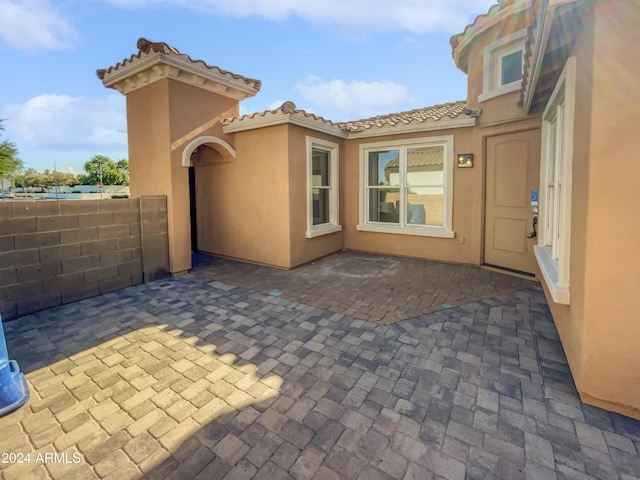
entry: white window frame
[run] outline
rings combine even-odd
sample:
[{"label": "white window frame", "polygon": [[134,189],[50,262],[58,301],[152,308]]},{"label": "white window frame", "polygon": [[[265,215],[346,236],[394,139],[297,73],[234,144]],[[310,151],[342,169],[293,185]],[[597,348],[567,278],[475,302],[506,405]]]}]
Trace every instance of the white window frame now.
[{"label": "white window frame", "polygon": [[534,252],[544,280],[555,303],[570,305],[570,260],[573,139],[575,102],[576,66],[575,57],[569,57],[544,111],[542,121],[542,148],[540,184],[540,209],[538,245],[534,246]]},{"label": "white window frame", "polygon": [[[446,238],[455,238],[455,233],[452,228],[454,160],[453,156],[454,148],[454,135],[445,135],[447,136],[424,137],[402,140],[369,143],[361,144],[359,148],[360,171],[359,192],[360,203],[359,208],[359,223],[355,228],[360,231],[423,236]],[[444,198],[443,226],[439,227],[407,224],[406,219],[406,201],[405,197],[406,183],[406,153],[407,149],[425,146],[444,146],[444,152],[443,178]],[[376,222],[370,222],[368,218],[369,204],[367,184],[368,184],[368,155],[370,151],[377,151],[387,149],[400,149],[400,187],[401,197],[400,225],[392,225]]]},{"label": "white window frame", "polygon": [[483,91],[478,98],[478,102],[483,102],[496,97],[517,91],[521,88],[522,78],[516,81],[502,85],[502,59],[506,56],[518,51],[522,51],[522,57],[524,60],[527,31],[524,29],[499,39],[486,47],[483,54]]},{"label": "white window frame", "polygon": [[[306,238],[312,238],[337,232],[343,230],[339,222],[339,144],[322,139],[310,137],[307,137],[307,167],[306,171],[307,175],[307,221]],[[313,149],[317,149],[329,152],[330,158],[330,164],[329,209],[329,222],[324,224],[317,225],[313,225],[313,188],[312,167]]]}]

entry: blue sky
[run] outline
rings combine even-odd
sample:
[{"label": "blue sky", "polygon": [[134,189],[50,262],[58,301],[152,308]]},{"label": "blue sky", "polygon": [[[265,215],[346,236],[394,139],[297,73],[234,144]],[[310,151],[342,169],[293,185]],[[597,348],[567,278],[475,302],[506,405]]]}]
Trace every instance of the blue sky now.
[{"label": "blue sky", "polygon": [[242,114],[274,108],[289,99],[299,107],[334,121],[351,120],[466,98],[466,76],[454,66],[449,45],[450,36],[459,32],[479,14],[485,13],[495,0],[67,0],[0,0],[0,57],[4,66],[0,81],[0,114],[6,129],[0,138],[15,142],[26,166],[39,170],[50,169],[81,171],[83,163],[98,153],[116,159],[127,158],[127,146],[125,98],[116,91],[104,88],[94,71],[106,68],[137,52],[136,43],[139,37],[167,43],[193,58],[262,81],[262,88],[258,95],[241,103]]}]

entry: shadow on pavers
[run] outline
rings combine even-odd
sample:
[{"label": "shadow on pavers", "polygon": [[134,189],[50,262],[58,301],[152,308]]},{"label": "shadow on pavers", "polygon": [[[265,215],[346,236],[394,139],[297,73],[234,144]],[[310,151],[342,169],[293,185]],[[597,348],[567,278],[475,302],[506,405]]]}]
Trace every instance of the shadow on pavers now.
[{"label": "shadow on pavers", "polygon": [[[556,471],[588,471],[597,476],[621,474],[640,475],[640,464],[631,449],[640,446],[639,422],[580,404],[557,335],[539,288],[459,307],[385,326],[246,290],[193,274],[119,291],[7,322],[10,354],[18,360],[38,395],[19,419],[28,434],[30,418],[56,422],[51,438],[30,435],[35,448],[54,448],[79,415],[87,417],[77,428],[100,423],[95,437],[76,440],[67,448],[78,448],[86,463],[70,467],[70,474],[85,478],[114,475],[124,478],[222,478],[228,474],[244,478],[281,478],[318,476],[328,478],[402,478],[405,474],[427,479],[434,474],[474,478],[526,478],[527,450],[540,445],[552,447]],[[581,444],[571,421],[614,436],[618,446],[607,455]],[[84,411],[73,411],[85,399],[95,399]],[[114,410],[99,411],[104,402]],[[536,451],[545,462],[544,448]]]}]

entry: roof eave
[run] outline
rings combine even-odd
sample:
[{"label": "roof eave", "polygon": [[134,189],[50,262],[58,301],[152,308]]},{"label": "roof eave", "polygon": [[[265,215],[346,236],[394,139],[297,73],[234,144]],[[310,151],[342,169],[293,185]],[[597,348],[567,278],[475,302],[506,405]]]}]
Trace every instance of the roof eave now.
[{"label": "roof eave", "polygon": [[578,2],[578,0],[549,0],[546,8],[541,11],[537,31],[533,38],[534,44],[531,50],[532,54],[530,63],[531,78],[523,87],[523,94],[522,94],[524,110],[526,114],[530,113],[537,83],[539,78],[546,49],[551,31],[556,9],[564,5]]},{"label": "roof eave", "polygon": [[208,90],[223,96],[239,100],[256,95],[259,90],[239,79],[230,78],[207,67],[201,62],[192,62],[182,57],[158,52],[142,54],[138,57],[133,57],[125,63],[103,72],[102,81],[105,87],[114,88],[125,95],[163,78],[170,78]]},{"label": "roof eave", "polygon": [[312,118],[298,112],[285,114],[283,113],[265,112],[259,116],[235,119],[223,125],[223,133],[234,133],[283,124],[297,125],[312,130],[332,135],[338,138],[347,139],[369,138],[374,137],[451,129],[472,127],[476,125],[476,117],[453,118],[410,123],[399,125],[376,127],[372,127],[366,130],[348,131],[332,123]]},{"label": "roof eave", "polygon": [[300,112],[283,113],[279,112],[267,111],[260,115],[249,117],[234,119],[223,125],[223,133],[234,133],[283,124],[290,124],[299,126],[320,132],[329,134],[339,138],[346,138],[346,132],[336,125],[331,122],[321,120],[310,117]]}]

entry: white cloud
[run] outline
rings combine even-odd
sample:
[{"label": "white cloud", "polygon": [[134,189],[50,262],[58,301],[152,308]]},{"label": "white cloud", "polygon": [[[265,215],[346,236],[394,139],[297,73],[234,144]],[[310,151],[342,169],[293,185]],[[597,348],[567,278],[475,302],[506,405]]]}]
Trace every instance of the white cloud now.
[{"label": "white cloud", "polygon": [[325,0],[319,1],[301,0],[104,0],[121,7],[139,8],[157,5],[174,5],[206,13],[221,14],[239,17],[255,16],[272,20],[283,20],[289,17],[297,17],[306,21],[333,24],[350,28],[369,29],[378,31],[403,30],[418,33],[444,32],[457,33],[478,14],[486,12],[495,0],[397,0],[390,2],[386,0]]},{"label": "white cloud", "polygon": [[[339,111],[347,119],[351,120],[389,112],[398,108],[409,99],[407,88],[403,85],[387,80],[369,82],[353,80],[348,83],[339,79],[325,81],[316,75],[309,75],[306,80],[297,83],[295,87],[303,96],[318,107],[320,111],[331,109]],[[340,120],[335,117],[330,120]]]},{"label": "white cloud", "polygon": [[32,53],[39,50],[48,49],[58,49],[69,48],[76,33],[69,20],[63,16],[55,6],[51,4],[49,0],[0,0],[0,39],[13,48]]},{"label": "white cloud", "polygon": [[278,100],[280,99],[276,100],[267,106],[266,110],[275,110],[281,107],[285,101],[283,100]]},{"label": "white cloud", "polygon": [[126,130],[126,115],[125,98],[117,93],[103,98],[88,98],[54,94],[44,94],[33,98],[20,105],[9,105],[2,110],[2,118],[9,119],[5,124],[7,137],[27,147],[34,148],[67,149],[93,149],[97,151],[127,148],[127,135],[119,130]]}]

